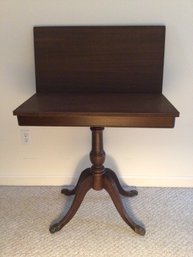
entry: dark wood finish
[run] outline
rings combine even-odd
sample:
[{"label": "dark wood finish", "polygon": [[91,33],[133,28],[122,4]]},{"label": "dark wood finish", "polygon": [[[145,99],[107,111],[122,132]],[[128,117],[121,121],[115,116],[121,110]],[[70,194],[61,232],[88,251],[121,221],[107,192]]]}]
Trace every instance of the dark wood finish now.
[{"label": "dark wood finish", "polygon": [[104,167],[103,164],[105,160],[105,153],[103,147],[103,128],[91,127],[92,135],[92,147],[90,155],[90,159],[92,164],[91,168],[84,170],[81,174],[77,184],[74,189],[70,190],[65,188],[60,191],[64,194],[69,195],[76,195],[71,206],[66,215],[59,221],[55,223],[50,226],[50,232],[53,233],[60,230],[62,227],[70,221],[77,211],[84,197],[89,189],[100,190],[104,189],[108,192],[112,199],[120,215],[123,219],[134,231],[140,235],[145,235],[145,229],[141,226],[134,222],[130,216],[127,213],[124,207],[121,199],[120,194],[130,197],[137,195],[137,191],[135,190],[125,191],[121,186],[117,177],[113,171]]},{"label": "dark wood finish", "polygon": [[[52,224],[49,229],[51,233],[54,233],[58,231],[71,220],[76,213],[86,194],[92,187],[93,181],[93,177],[91,173],[89,172],[85,172],[84,175],[81,176],[79,182],[76,187],[75,197],[72,204],[70,208],[66,214],[61,220],[56,223]],[[62,193],[66,193],[64,189]],[[67,195],[69,195],[68,192]]]},{"label": "dark wood finish", "polygon": [[34,27],[36,78],[37,92],[41,92],[45,93],[52,92],[77,92],[82,93],[93,92],[118,93],[122,92],[133,93],[161,93],[162,89],[165,31],[165,26],[91,26],[89,27]]},{"label": "dark wood finish", "polygon": [[127,213],[122,203],[120,195],[130,197],[137,195],[137,190],[127,191],[123,189],[114,171],[104,167],[105,155],[102,135],[104,127],[139,127],[170,128],[174,127],[175,119],[180,114],[171,103],[162,95],[162,83],[164,54],[165,26],[88,26],[86,27],[34,27],[35,67],[36,71],[36,94],[16,109],[13,114],[17,116],[19,125],[24,126],[86,126],[91,127],[92,135],[92,147],[90,155],[92,166],[82,172],[74,189],[62,189],[62,193],[68,195],[75,195],[72,205],[65,216],[58,222],[50,226],[50,232],[53,233],[59,230],[70,221],[77,211],[87,192],[92,188],[96,190],[105,189],[109,194],[114,204],[124,221],[137,233],[141,235],[145,235],[145,228],[135,223]]},{"label": "dark wood finish", "polygon": [[91,127],[92,135],[92,149],[90,153],[90,160],[92,164],[91,171],[93,175],[93,189],[98,190],[104,189],[103,188],[103,175],[105,171],[103,164],[105,160],[105,153],[103,147],[103,135],[102,137],[103,130],[104,128]]},{"label": "dark wood finish", "polygon": [[99,94],[89,93],[82,94],[78,93],[54,94],[36,94],[26,102],[13,112],[18,116],[19,125],[42,126],[82,126],[121,127],[173,127],[175,119],[179,114],[179,113],[169,101],[161,94],[130,94],[116,93],[110,94],[103,93]]}]

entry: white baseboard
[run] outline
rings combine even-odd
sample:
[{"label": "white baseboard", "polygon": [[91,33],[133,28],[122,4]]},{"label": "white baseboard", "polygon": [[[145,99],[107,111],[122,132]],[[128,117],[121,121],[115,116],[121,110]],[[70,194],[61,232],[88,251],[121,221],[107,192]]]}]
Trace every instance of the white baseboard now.
[{"label": "white baseboard", "polygon": [[123,177],[122,180],[125,183],[129,185],[145,187],[193,187],[193,176],[184,177],[144,177],[141,176],[137,177]]},{"label": "white baseboard", "polygon": [[74,179],[75,178],[70,177],[52,176],[26,176],[28,177],[20,176],[3,176],[1,177],[0,178],[0,185],[11,185],[15,186],[19,185],[26,186],[55,186],[66,185],[71,184]]},{"label": "white baseboard", "polygon": [[[0,176],[0,185],[20,186],[57,186],[75,184],[78,178],[69,177],[53,176],[33,176],[28,177],[20,176]],[[119,180],[125,184],[132,186],[147,187],[193,187],[193,178],[192,176],[188,177],[143,177],[141,176],[137,177],[132,176],[134,177],[127,176],[129,177],[123,177]]]}]

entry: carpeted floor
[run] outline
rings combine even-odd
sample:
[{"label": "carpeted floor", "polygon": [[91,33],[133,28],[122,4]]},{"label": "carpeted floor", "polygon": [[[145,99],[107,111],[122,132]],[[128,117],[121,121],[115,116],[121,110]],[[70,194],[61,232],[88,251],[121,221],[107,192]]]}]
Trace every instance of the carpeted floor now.
[{"label": "carpeted floor", "polygon": [[65,212],[70,205],[73,198],[65,196],[60,193],[60,187],[12,187],[0,186],[0,257],[71,257],[76,256],[80,257],[84,256],[109,257],[193,257],[193,189],[189,188],[138,188],[139,196],[131,198],[123,198],[123,200],[128,212],[144,223],[147,231],[144,237],[136,234],[131,230],[121,218],[117,212],[108,194],[103,190],[98,192],[91,190],[88,192],[80,208],[72,220],[60,231],[54,234],[50,234],[48,229],[51,222]]}]

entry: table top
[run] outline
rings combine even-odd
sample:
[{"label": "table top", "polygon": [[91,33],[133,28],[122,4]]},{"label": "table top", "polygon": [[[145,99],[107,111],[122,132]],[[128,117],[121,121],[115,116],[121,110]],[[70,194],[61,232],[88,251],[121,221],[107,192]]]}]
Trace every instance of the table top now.
[{"label": "table top", "polygon": [[18,116],[19,125],[30,126],[83,126],[118,127],[174,127],[175,117],[179,117],[179,113],[175,108],[167,99],[163,94],[144,94],[116,93],[36,93],[14,111],[14,115]]},{"label": "table top", "polygon": [[149,127],[170,128],[174,126],[175,118],[180,114],[175,108],[162,94],[163,65],[164,61],[165,26],[71,26],[63,27],[34,27],[34,42],[36,85],[36,94],[34,95],[14,111],[14,115],[17,115],[19,125],[30,126],[68,126],[113,127]]}]

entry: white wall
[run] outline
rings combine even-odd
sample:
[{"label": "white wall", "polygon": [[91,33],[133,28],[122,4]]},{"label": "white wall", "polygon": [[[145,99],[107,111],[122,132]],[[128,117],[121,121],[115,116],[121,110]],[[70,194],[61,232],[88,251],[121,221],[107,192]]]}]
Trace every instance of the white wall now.
[{"label": "white wall", "polygon": [[141,25],[166,25],[166,45],[163,92],[180,111],[181,117],[176,120],[176,125],[174,129],[157,129],[107,128],[104,133],[105,149],[107,153],[106,165],[115,169],[124,181],[132,185],[143,186],[193,186],[193,117],[192,113],[193,91],[193,31],[192,27],[193,21],[193,0],[187,0],[101,0],[16,0],[1,0],[0,5],[0,132],[0,184],[25,185],[32,185],[45,184],[59,185],[71,183],[81,170],[89,165],[89,158],[87,154],[90,149],[90,132],[88,128],[73,128],[29,127],[32,142],[28,145],[21,144],[20,133],[21,128],[17,124],[16,117],[12,116],[12,111],[35,92],[32,27],[36,25]]}]

